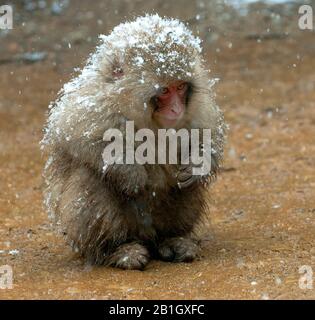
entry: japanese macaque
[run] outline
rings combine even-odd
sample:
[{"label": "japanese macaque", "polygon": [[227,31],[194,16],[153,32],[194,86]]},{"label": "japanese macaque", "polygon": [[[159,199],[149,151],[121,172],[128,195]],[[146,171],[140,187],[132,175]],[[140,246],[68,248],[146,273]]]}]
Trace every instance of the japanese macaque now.
[{"label": "japanese macaque", "polygon": [[[191,261],[198,256],[198,242],[193,231],[206,211],[206,187],[218,171],[223,155],[223,147],[225,136],[225,127],[222,113],[215,103],[209,71],[205,69],[201,53],[200,40],[182,23],[174,19],[162,18],[157,15],[147,15],[134,21],[118,25],[108,36],[100,36],[101,42],[79,75],[64,86],[56,102],[52,103],[44,138],[42,142],[48,156],[45,172],[46,186],[46,203],[50,214],[73,248],[89,263],[108,265],[126,269],[143,269],[152,258],[178,262]],[[124,133],[128,119],[134,121],[136,129],[148,128],[155,132],[159,129],[211,129],[212,146],[211,157],[211,170],[208,175],[192,175],[192,165],[170,164],[115,164],[105,165],[101,154],[108,143],[103,138],[106,129],[115,128]]]}]

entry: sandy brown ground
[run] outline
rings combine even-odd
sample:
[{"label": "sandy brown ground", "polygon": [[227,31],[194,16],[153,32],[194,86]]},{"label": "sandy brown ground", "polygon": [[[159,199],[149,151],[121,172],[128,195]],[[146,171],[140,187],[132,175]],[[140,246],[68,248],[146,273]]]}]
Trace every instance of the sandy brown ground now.
[{"label": "sandy brown ground", "polygon": [[[1,299],[116,299],[315,299],[315,289],[299,289],[299,267],[305,264],[315,268],[315,75],[315,35],[307,32],[285,38],[258,42],[242,38],[236,39],[230,47],[224,38],[208,49],[206,55],[212,68],[213,76],[222,78],[217,87],[217,100],[224,111],[230,127],[224,171],[209,192],[210,207],[209,216],[210,223],[202,229],[203,247],[201,260],[190,263],[173,264],[156,261],[151,262],[145,271],[125,271],[101,267],[87,267],[73,255],[62,239],[55,235],[42,204],[42,181],[41,174],[44,162],[38,144],[41,138],[48,105],[64,82],[70,78],[72,69],[82,63],[93,45],[87,41],[82,41],[69,48],[51,50],[53,40],[76,28],[75,23],[60,17],[43,20],[45,35],[41,49],[48,49],[47,60],[30,65],[15,63],[0,64],[0,251],[0,265],[10,264],[14,273],[14,286],[12,290],[0,290]],[[1,41],[2,56],[15,54],[27,48],[33,40],[33,35],[23,39],[18,28],[15,36]],[[97,32],[91,27],[88,32]],[[19,250],[14,254],[9,250]]]}]

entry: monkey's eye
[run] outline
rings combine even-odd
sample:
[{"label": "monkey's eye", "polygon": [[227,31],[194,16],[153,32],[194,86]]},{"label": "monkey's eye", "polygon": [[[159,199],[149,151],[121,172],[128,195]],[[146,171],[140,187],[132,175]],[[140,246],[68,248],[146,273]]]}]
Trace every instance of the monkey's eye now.
[{"label": "monkey's eye", "polygon": [[185,91],[186,90],[188,85],[186,85],[188,84],[184,82],[180,84],[177,88],[177,90],[181,91]]},{"label": "monkey's eye", "polygon": [[164,95],[168,93],[169,93],[169,89],[167,87],[163,87],[161,90],[161,94]]}]

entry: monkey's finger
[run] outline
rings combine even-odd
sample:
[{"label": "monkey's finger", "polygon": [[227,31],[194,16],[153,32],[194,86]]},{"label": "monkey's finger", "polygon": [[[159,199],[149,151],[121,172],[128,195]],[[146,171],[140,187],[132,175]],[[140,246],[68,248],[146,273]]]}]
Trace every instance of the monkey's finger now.
[{"label": "monkey's finger", "polygon": [[181,172],[177,175],[177,177],[178,181],[180,182],[184,182],[190,179],[192,176],[191,172],[185,171]]},{"label": "monkey's finger", "polygon": [[195,183],[196,180],[192,178],[189,179],[185,181],[179,182],[178,183],[178,187],[181,189],[187,188],[191,186]]},{"label": "monkey's finger", "polygon": [[178,185],[182,190],[182,188],[186,188],[190,186],[195,183],[198,179],[197,176],[192,175],[187,173],[182,173],[178,175]]}]

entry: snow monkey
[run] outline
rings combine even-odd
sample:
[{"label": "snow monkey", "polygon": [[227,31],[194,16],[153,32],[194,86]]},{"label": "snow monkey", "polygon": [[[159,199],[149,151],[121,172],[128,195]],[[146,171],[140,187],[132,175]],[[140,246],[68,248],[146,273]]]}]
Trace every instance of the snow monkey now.
[{"label": "snow monkey", "polygon": [[[215,103],[211,80],[201,53],[201,41],[180,21],[155,15],[147,15],[119,25],[108,36],[100,36],[100,43],[79,75],[64,86],[55,102],[51,104],[49,117],[42,143],[48,157],[44,173],[46,184],[45,201],[50,215],[69,243],[88,263],[105,265],[128,269],[143,269],[151,258],[177,262],[188,262],[198,257],[199,242],[194,231],[206,212],[207,186],[218,171],[222,160],[225,135],[225,126],[222,113]],[[126,121],[133,121],[136,130],[146,128],[156,132],[160,129],[211,129],[211,171],[205,175],[192,175],[192,165],[148,163],[141,164],[115,163],[105,165],[102,155],[105,148],[111,142],[104,140],[104,132],[112,128],[120,130],[125,141]]]}]

